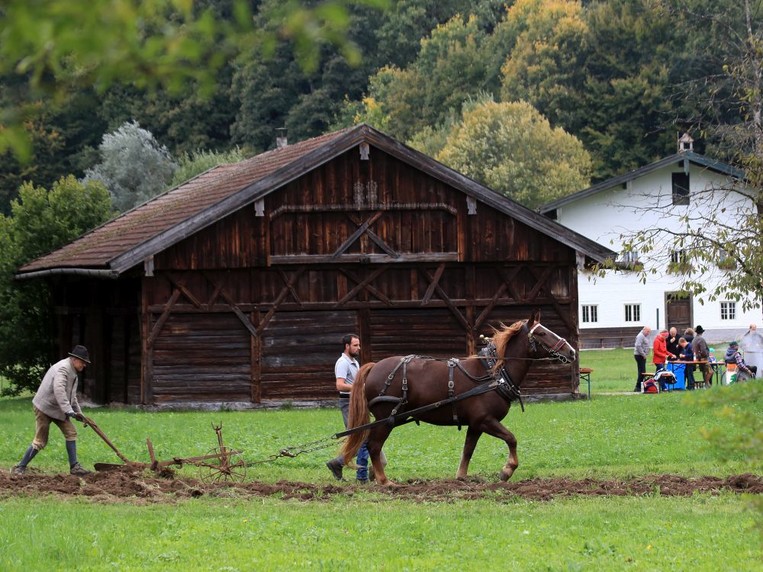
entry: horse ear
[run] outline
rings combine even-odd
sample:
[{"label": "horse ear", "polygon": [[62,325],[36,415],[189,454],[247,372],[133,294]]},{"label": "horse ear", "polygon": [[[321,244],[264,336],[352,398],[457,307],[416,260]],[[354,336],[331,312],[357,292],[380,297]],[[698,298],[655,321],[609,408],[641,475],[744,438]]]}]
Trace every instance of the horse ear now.
[{"label": "horse ear", "polygon": [[528,319],[528,324],[534,325],[535,324],[540,322],[540,310],[541,309],[538,308],[534,309],[529,320]]}]

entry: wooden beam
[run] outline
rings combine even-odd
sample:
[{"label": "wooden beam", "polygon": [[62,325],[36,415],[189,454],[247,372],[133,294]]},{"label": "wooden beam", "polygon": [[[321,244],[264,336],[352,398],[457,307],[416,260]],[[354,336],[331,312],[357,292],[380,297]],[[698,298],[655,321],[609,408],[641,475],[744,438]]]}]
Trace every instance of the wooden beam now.
[{"label": "wooden beam", "polygon": [[292,276],[291,278],[287,279],[286,284],[277,297],[272,306],[258,326],[255,335],[260,336],[265,329],[280,305],[288,293],[293,290],[293,286],[302,274],[305,272],[306,268],[302,267],[297,270]]},{"label": "wooden beam", "polygon": [[[370,228],[367,228],[366,233],[373,242],[381,249],[391,257],[396,259],[400,257],[400,253],[393,249]],[[363,223],[358,220],[358,218],[349,213],[347,215],[353,223],[360,227]]]},{"label": "wooden beam", "polygon": [[188,290],[183,282],[177,279],[171,274],[168,273],[167,276],[168,281],[186,297],[191,303],[200,308],[204,305],[201,301]]},{"label": "wooden beam", "polygon": [[385,267],[378,268],[368,276],[362,280],[346,269],[340,268],[338,271],[358,284],[353,288],[341,299],[334,304],[335,307],[339,307],[355,297],[361,291],[365,289],[388,306],[392,304],[391,300],[384,294],[369,283],[374,280],[379,276],[386,271]]},{"label": "wooden beam", "polygon": [[224,290],[221,285],[217,285],[207,272],[203,272],[204,278],[211,284],[216,287],[209,304],[205,305],[209,309],[211,302],[219,296],[226,302],[229,308],[238,318],[252,336],[257,336],[257,332],[256,328],[245,314],[242,309],[238,307],[234,300]]},{"label": "wooden beam", "polygon": [[[470,332],[472,328],[466,319],[451,300],[442,288],[437,284],[436,289],[442,300],[450,310],[457,320],[461,323],[466,332]],[[421,269],[421,271],[427,278],[430,282],[434,282],[434,277],[428,273],[425,269]]]},{"label": "wooden beam", "polygon": [[458,252],[441,252],[439,253],[406,253],[398,254],[394,257],[387,254],[367,254],[359,253],[355,254],[311,255],[306,254],[288,255],[274,255],[269,258],[271,265],[296,265],[313,264],[340,263],[384,264],[395,263],[425,263],[458,262]]},{"label": "wooden beam", "polygon": [[431,298],[434,292],[445,269],[445,263],[441,263],[438,267],[435,273],[433,281],[430,284],[425,294],[422,299],[422,305],[426,305]]},{"label": "wooden beam", "polygon": [[353,243],[357,241],[375,221],[382,216],[383,212],[381,211],[376,211],[370,218],[360,225],[352,235],[346,239],[342,245],[330,256],[334,259],[345,253]]},{"label": "wooden beam", "polygon": [[[532,303],[537,298],[539,293],[547,284],[547,280],[554,269],[550,267],[544,268],[540,276],[535,272],[532,265],[527,265],[531,273],[536,280],[536,283],[528,294],[527,299],[528,303]],[[549,296],[551,299],[550,293]]]},{"label": "wooden beam", "polygon": [[[261,370],[261,337],[253,334],[250,338],[250,364],[251,386],[251,401],[254,403],[261,403],[261,379],[262,375]],[[254,311],[250,313],[250,322],[257,323],[259,316],[259,311]]]},{"label": "wooden beam", "polygon": [[150,318],[151,315],[148,310],[148,302],[150,285],[154,279],[144,278],[141,281],[141,359],[140,400],[140,404],[149,404],[152,399],[153,367],[153,348],[148,344],[148,340],[151,329]]},{"label": "wooden beam", "polygon": [[168,302],[164,306],[164,310],[153,327],[147,341],[147,346],[152,349],[153,345],[170,315],[173,307],[181,295],[180,290],[176,288],[173,292]]},{"label": "wooden beam", "polygon": [[292,296],[292,297],[297,304],[301,303],[300,298],[296,290],[286,274],[282,269],[278,268],[277,271],[279,275],[282,279]]},{"label": "wooden beam", "polygon": [[506,283],[502,283],[498,290],[494,295],[490,302],[482,311],[475,321],[474,326],[475,330],[479,330],[482,324],[487,318],[494,308],[499,298],[505,293],[508,288]]}]

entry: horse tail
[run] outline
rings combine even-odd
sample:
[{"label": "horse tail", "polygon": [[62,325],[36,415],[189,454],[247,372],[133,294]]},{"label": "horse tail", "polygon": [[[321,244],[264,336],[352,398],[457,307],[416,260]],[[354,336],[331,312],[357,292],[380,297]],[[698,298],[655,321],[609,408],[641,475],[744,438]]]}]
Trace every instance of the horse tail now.
[{"label": "horse tail", "polygon": [[[353,383],[351,391],[348,419],[348,429],[352,429],[370,422],[370,415],[368,407],[368,403],[365,397],[365,382],[369,372],[376,363],[370,362],[361,367],[356,378]],[[350,465],[361,446],[368,439],[369,430],[355,432],[349,435],[343,444],[341,453],[344,459],[345,465]]]}]

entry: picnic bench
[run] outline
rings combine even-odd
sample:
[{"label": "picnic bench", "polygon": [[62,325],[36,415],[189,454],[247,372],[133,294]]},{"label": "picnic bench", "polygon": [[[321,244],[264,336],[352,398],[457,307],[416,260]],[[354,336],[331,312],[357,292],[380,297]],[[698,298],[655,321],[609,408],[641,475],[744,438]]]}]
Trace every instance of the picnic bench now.
[{"label": "picnic bench", "polygon": [[591,397],[591,374],[594,370],[590,368],[579,368],[579,380],[587,382],[587,386],[588,398],[590,401]]}]

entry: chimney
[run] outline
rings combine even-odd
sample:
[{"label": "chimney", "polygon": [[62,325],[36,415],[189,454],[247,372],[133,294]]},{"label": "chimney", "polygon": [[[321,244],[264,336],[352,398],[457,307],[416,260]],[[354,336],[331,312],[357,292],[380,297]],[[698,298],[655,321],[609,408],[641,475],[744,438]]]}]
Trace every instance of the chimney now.
[{"label": "chimney", "polygon": [[279,149],[286,147],[288,145],[287,138],[287,130],[284,126],[283,128],[276,128],[277,135],[276,136],[276,148]]},{"label": "chimney", "polygon": [[688,133],[684,133],[678,140],[678,152],[680,153],[693,151],[693,139]]}]

